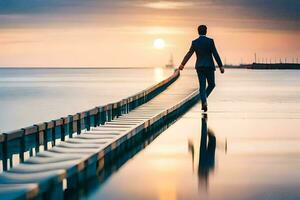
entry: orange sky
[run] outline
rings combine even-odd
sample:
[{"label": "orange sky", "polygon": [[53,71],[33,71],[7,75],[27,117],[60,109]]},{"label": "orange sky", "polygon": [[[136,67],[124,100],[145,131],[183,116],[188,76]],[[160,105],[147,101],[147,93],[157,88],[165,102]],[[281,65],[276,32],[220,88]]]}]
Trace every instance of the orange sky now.
[{"label": "orange sky", "polygon": [[[251,4],[244,0],[210,1],[206,0],[198,1],[157,1],[143,0],[123,1],[119,0],[109,1],[96,1],[88,0],[83,2],[78,0],[46,1],[28,0],[28,4],[17,3],[4,5],[0,10],[0,66],[37,67],[149,67],[164,66],[168,61],[171,53],[173,54],[175,63],[179,63],[191,44],[191,40],[198,37],[196,29],[198,25],[203,23],[208,25],[208,36],[213,37],[221,55],[223,62],[237,64],[241,62],[253,62],[255,51],[259,58],[266,57],[273,60],[286,57],[290,62],[298,56],[300,61],[300,30],[299,15],[295,11],[299,5],[298,1],[286,0],[289,4],[282,8],[282,0],[273,0],[274,5],[255,4],[258,0]],[[153,41],[158,38],[165,39],[166,47],[160,50],[153,48]],[[194,64],[191,60],[188,65],[192,66]]]}]

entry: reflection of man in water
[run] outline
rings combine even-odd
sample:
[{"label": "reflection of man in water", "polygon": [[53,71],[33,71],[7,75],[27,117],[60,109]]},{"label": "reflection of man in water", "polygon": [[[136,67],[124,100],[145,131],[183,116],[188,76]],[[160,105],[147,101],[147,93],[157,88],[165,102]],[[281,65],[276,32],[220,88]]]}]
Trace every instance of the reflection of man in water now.
[{"label": "reflection of man in water", "polygon": [[199,159],[198,171],[199,183],[204,182],[207,188],[208,183],[209,171],[214,170],[215,160],[216,139],[214,132],[207,128],[207,115],[204,115],[202,119],[201,136]]}]

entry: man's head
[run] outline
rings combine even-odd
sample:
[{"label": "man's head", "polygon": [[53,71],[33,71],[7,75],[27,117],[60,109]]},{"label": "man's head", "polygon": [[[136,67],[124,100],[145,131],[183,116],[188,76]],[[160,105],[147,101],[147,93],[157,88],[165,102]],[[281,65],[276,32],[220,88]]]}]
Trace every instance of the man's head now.
[{"label": "man's head", "polygon": [[198,31],[199,35],[206,35],[207,33],[207,29],[206,25],[201,25],[198,27]]}]

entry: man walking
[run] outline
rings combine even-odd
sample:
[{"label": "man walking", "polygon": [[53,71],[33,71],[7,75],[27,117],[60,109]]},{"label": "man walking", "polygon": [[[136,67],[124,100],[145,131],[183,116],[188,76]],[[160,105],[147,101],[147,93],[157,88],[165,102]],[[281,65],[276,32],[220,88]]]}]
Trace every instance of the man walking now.
[{"label": "man walking", "polygon": [[[207,27],[204,25],[200,25],[198,28],[198,32],[200,37],[193,41],[189,51],[188,51],[178,69],[182,71],[185,65],[193,54],[196,51],[197,60],[195,66],[197,73],[199,81],[200,87],[200,94],[202,105],[202,109],[205,113],[207,110],[207,98],[215,87],[215,67],[213,57],[214,57],[220,69],[220,71],[223,75],[224,71],[225,71],[221,60],[214,43],[214,40],[206,37],[207,31]],[[206,89],[206,80],[208,85]]]}]

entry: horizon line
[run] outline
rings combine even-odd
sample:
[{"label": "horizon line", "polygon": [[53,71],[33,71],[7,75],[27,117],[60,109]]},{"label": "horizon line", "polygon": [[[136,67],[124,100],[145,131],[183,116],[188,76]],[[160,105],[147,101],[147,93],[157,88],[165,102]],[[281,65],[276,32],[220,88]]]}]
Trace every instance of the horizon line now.
[{"label": "horizon line", "polygon": [[10,67],[0,66],[0,69],[141,69],[139,68],[144,69],[148,69],[155,68],[157,67],[35,67],[37,66],[29,67],[18,67],[14,66]]}]

